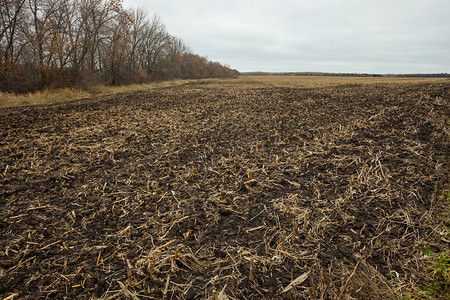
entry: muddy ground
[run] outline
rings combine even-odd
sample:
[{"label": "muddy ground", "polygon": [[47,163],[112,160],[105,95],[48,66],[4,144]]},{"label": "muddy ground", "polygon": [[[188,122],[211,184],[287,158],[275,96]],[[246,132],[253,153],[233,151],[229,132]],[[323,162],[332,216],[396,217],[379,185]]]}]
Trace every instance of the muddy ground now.
[{"label": "muddy ground", "polygon": [[0,110],[0,298],[109,299],[244,299],[395,298],[412,292],[425,276],[423,244],[437,252],[450,246],[442,216],[446,204],[438,196],[448,183],[449,163],[449,81],[368,81],[308,84],[242,78],[189,84],[182,86],[40,106]]}]

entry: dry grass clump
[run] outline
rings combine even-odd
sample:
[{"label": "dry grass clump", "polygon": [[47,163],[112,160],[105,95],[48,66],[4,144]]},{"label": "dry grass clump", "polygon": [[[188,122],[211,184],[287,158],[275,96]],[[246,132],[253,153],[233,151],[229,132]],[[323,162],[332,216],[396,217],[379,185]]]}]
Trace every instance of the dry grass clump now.
[{"label": "dry grass clump", "polygon": [[65,101],[77,99],[86,98],[92,96],[92,93],[78,89],[68,88],[63,89],[39,91],[37,92],[20,95],[5,93],[0,93],[0,108],[33,105],[44,104]]},{"label": "dry grass clump", "polygon": [[74,88],[70,88],[48,89],[31,93],[24,94],[0,93],[0,108],[13,107],[44,104],[61,102],[92,97],[118,94],[123,93],[131,93],[140,91],[144,91],[156,88],[174,86],[195,82],[195,80],[171,80],[173,81],[168,81],[146,84],[133,84],[121,86],[112,86],[98,85],[90,86],[86,89]]}]

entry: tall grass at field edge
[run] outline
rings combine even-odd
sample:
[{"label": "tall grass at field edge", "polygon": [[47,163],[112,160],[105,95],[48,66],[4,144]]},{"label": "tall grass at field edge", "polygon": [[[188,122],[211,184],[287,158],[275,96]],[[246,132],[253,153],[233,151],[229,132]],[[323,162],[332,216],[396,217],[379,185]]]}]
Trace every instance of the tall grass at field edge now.
[{"label": "tall grass at field edge", "polygon": [[142,91],[163,87],[175,86],[185,84],[193,80],[173,80],[173,81],[145,84],[135,84],[120,86],[111,86],[97,85],[87,88],[88,89],[74,88],[46,89],[42,91],[24,94],[2,93],[0,91],[0,108],[15,107],[53,103],[93,97],[97,96],[101,96]]}]

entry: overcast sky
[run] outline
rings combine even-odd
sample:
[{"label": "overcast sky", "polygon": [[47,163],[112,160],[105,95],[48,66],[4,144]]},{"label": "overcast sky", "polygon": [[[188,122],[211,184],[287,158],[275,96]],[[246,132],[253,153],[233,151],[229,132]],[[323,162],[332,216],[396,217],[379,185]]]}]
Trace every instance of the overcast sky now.
[{"label": "overcast sky", "polygon": [[304,0],[296,1],[278,0],[274,1],[260,0],[124,0],[124,7],[129,8],[142,7],[151,14],[157,13],[165,24],[169,33],[182,39],[195,53],[231,66],[242,72],[249,71],[309,71],[375,73],[450,73],[450,0]]}]

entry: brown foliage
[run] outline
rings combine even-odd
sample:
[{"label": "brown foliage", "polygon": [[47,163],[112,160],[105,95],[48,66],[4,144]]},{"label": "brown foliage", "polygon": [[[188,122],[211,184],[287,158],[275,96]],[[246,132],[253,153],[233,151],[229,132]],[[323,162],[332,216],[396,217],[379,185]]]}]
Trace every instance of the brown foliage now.
[{"label": "brown foliage", "polygon": [[144,10],[124,10],[121,0],[93,0],[85,1],[65,0],[0,0],[0,91],[23,92],[42,88],[92,84],[97,83],[117,85],[178,78],[228,77],[231,72],[229,68],[219,64],[215,67],[221,71],[207,72],[206,68],[209,62],[205,59],[190,53],[182,41],[171,36],[158,16],[149,19]]}]

